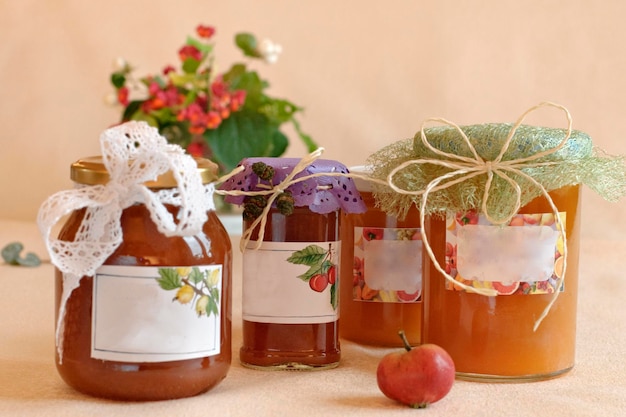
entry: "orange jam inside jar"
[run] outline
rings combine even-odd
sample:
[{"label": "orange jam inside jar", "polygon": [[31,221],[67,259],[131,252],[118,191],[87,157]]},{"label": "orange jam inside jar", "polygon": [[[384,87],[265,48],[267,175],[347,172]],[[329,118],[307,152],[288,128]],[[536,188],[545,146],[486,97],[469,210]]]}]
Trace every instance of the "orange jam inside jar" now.
[{"label": "orange jam inside jar", "polygon": [[[403,346],[398,333],[402,329],[412,345],[421,343],[422,311],[422,251],[419,212],[414,205],[408,210],[405,218],[401,220],[377,208],[371,185],[365,179],[357,178],[355,182],[367,208],[364,214],[342,213],[341,226],[342,257],[341,262],[341,316],[340,337],[359,343],[380,346]],[[366,173],[365,167],[353,167],[350,172]]]},{"label": "orange jam inside jar", "polygon": [[[461,250],[466,251],[465,255],[481,255],[461,246],[473,244],[469,238],[457,239],[455,248],[449,237],[463,224],[472,224],[478,221],[476,215],[463,213],[456,216],[448,216],[447,221],[434,218],[428,219],[427,234],[437,261],[452,276],[470,286],[486,286],[498,290],[499,296],[488,296],[467,292],[448,283],[427,258],[424,274],[425,296],[424,342],[438,344],[448,351],[454,360],[458,378],[481,381],[532,381],[552,378],[567,372],[574,367],[580,233],[580,190],[578,184],[553,190],[549,193],[565,224],[567,248],[566,271],[561,292],[553,305],[537,329],[533,330],[536,321],[553,298],[563,265],[563,242],[554,223],[554,215],[547,199],[541,196],[525,205],[504,229],[543,228],[544,236],[551,234],[557,245],[550,243],[545,248],[554,247],[554,257],[548,252],[548,263],[553,259],[553,275],[547,280],[536,281],[508,279],[502,274],[503,279],[498,282],[468,280],[461,275],[462,271],[471,271],[472,265],[461,266]],[[516,259],[511,257],[509,262],[518,264],[534,261],[537,257]],[[523,256],[526,250],[520,247],[518,255]],[[485,245],[482,250],[489,250]]]},{"label": "orange jam inside jar", "polygon": [[[73,290],[65,305],[61,343],[57,352],[57,369],[64,381],[77,390],[90,395],[119,400],[161,400],[193,396],[211,389],[227,375],[231,360],[231,280],[232,256],[230,238],[214,211],[210,211],[200,233],[189,237],[167,237],[158,231],[145,204],[134,204],[123,210],[120,220],[123,241],[93,276],[83,276],[78,287]],[[94,185],[108,183],[108,174],[99,157],[77,161],[72,166],[72,179],[79,184]],[[80,209],[71,214],[59,234],[59,240],[73,241],[89,209]],[[198,160],[198,169],[205,184],[215,180],[215,165],[207,160]],[[153,190],[175,187],[168,172],[147,185]],[[56,302],[58,319],[64,284],[64,274],[56,269]],[[166,203],[167,210],[175,216],[180,208]]]},{"label": "orange jam inside jar", "polygon": [[[276,370],[308,370],[334,368],[339,364],[341,354],[338,331],[339,317],[340,249],[340,210],[365,210],[353,181],[343,175],[324,177],[324,173],[347,174],[347,169],[336,161],[316,160],[295,175],[293,183],[282,184],[301,160],[290,158],[248,158],[240,164],[244,170],[230,179],[222,186],[223,190],[250,192],[269,190],[279,185],[284,191],[270,207],[264,197],[227,195],[226,202],[244,205],[244,230],[252,232],[243,254],[242,310],[243,322],[243,343],[240,350],[240,361],[244,366],[255,369]],[[254,224],[264,218],[264,229],[253,228]],[[290,206],[285,210],[284,201]]]}]

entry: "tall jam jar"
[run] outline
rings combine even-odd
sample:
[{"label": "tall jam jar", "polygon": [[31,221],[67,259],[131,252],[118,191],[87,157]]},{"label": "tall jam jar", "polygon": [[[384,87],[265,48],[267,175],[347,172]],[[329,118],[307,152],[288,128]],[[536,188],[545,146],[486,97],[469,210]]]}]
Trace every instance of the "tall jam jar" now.
[{"label": "tall jam jar", "polygon": [[[494,382],[518,382],[548,379],[564,374],[574,367],[580,236],[580,178],[590,177],[581,171],[584,160],[592,155],[591,139],[583,132],[524,125],[496,124],[463,126],[457,129],[436,127],[426,131],[425,135],[431,143],[452,155],[447,162],[455,164],[458,155],[471,156],[458,131],[462,129],[481,160],[492,161],[493,183],[486,182],[488,171],[478,175],[456,175],[454,182],[427,201],[432,205],[458,201],[472,201],[472,194],[487,199],[464,210],[446,209],[426,220],[426,232],[435,260],[428,256],[424,273],[425,298],[423,342],[438,344],[449,352],[455,363],[458,378]],[[519,208],[516,204],[516,186],[520,193]],[[501,163],[497,158],[498,154],[506,156]]]},{"label": "tall jam jar", "polygon": [[[444,347],[454,359],[458,377],[466,380],[489,381],[532,381],[552,378],[567,372],[574,367],[580,236],[580,190],[578,184],[551,191],[550,195],[564,223],[567,246],[567,267],[562,287],[558,285],[564,262],[563,241],[556,229],[554,215],[546,197],[538,197],[522,207],[506,226],[490,225],[483,216],[473,212],[450,214],[445,221],[431,218],[428,234],[437,261],[448,269],[457,281],[476,288],[495,288],[497,295],[489,296],[468,292],[444,279],[429,258],[426,263],[425,278],[426,302],[424,340]],[[553,298],[555,291],[559,291],[558,298],[540,325],[535,329],[535,321]],[[543,274],[543,279],[530,278],[531,274],[539,276],[537,265],[543,255],[548,273]],[[477,227],[482,227],[492,237],[488,240],[478,240]],[[501,260],[506,262],[494,275],[489,267]],[[492,254],[488,257],[471,255],[473,249]],[[503,240],[520,242],[509,250]],[[519,279],[526,269],[528,278]],[[514,265],[518,265],[516,272],[510,273]],[[473,231],[460,231],[465,228]]]},{"label": "tall jam jar", "polygon": [[278,185],[281,189],[280,194],[270,205],[267,195],[227,195],[226,202],[244,205],[244,230],[251,233],[243,254],[242,312],[243,318],[243,342],[240,352],[241,363],[247,367],[261,369],[311,370],[337,367],[340,359],[340,347],[338,334],[340,265],[341,256],[340,231],[341,210],[349,212],[360,212],[364,210],[363,202],[352,180],[342,175],[332,176],[323,174],[347,174],[347,168],[338,162],[318,159],[297,172],[290,183],[288,178],[301,161],[293,158],[249,158],[240,163],[241,172],[230,179],[222,186],[222,190],[246,193],[271,190]]},{"label": "tall jam jar", "polygon": [[[211,210],[201,232],[191,237],[167,237],[158,231],[145,205],[137,203],[123,210],[120,220],[124,240],[92,276],[83,276],[65,304],[63,331],[57,351],[57,369],[64,381],[77,390],[90,395],[120,400],[161,400],[193,396],[209,390],[225,378],[231,364],[231,278],[232,258],[230,238],[215,213]],[[100,157],[79,160],[71,166],[71,179],[81,186],[92,186],[109,183],[109,175]],[[98,215],[86,208],[71,213],[59,235],[59,240],[72,241],[86,216]],[[211,161],[198,159],[198,170],[204,184],[216,180],[216,166]],[[177,185],[169,171],[145,185],[154,191],[169,189]],[[64,274],[56,269],[56,294],[57,320],[64,286]],[[167,211],[176,217],[179,207],[166,203]]]},{"label": "tall jam jar", "polygon": [[364,213],[342,213],[341,225],[342,256],[341,269],[341,320],[340,337],[359,343],[378,346],[403,346],[398,333],[403,330],[409,342],[414,345],[421,343],[422,312],[422,247],[419,212],[414,204],[408,209],[405,217],[400,219],[379,209],[376,205],[371,182],[367,180],[369,169],[363,166],[350,168],[351,173],[364,175],[354,180],[368,210]]}]

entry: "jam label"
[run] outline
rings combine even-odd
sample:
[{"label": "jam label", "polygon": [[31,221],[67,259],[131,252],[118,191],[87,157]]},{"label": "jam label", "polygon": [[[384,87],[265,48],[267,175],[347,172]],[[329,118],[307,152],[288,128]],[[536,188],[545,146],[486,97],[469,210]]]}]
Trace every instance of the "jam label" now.
[{"label": "jam label", "polygon": [[91,357],[98,359],[126,362],[163,362],[212,356],[220,353],[220,343],[222,280],[222,265],[184,267],[105,266],[99,268],[94,277],[93,293],[92,342]]},{"label": "jam label", "polygon": [[[445,271],[457,281],[476,288],[489,288],[497,290],[500,295],[525,294],[542,294],[553,293],[557,287],[563,264],[563,242],[552,213],[526,214],[518,214],[511,219],[508,225],[492,225],[485,217],[474,212],[447,215]],[[446,288],[450,290],[461,290],[460,287],[446,281]],[[566,214],[560,212],[560,220],[565,224]]]},{"label": "jam label", "polygon": [[243,255],[242,315],[244,320],[265,323],[288,324],[328,323],[338,320],[339,256],[340,242],[263,242],[259,249],[254,249],[255,242],[251,242]]},{"label": "jam label", "polygon": [[389,228],[355,227],[354,234],[353,299],[357,301],[378,302],[421,302],[422,282],[422,243],[420,229],[410,228]]}]

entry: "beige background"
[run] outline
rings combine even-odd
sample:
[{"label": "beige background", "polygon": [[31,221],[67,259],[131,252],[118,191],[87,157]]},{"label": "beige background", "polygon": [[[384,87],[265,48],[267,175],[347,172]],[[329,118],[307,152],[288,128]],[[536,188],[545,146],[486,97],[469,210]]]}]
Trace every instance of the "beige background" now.
[{"label": "beige background", "polygon": [[[576,0],[480,1],[426,0],[418,1],[328,0],[306,1],[111,0],[0,0],[0,191],[0,218],[24,220],[34,219],[39,205],[49,194],[69,187],[68,164],[80,157],[99,153],[98,138],[101,131],[118,119],[119,111],[106,106],[102,99],[110,90],[108,79],[115,57],[124,56],[138,68],[138,74],[152,73],[177,60],[176,52],[198,23],[216,25],[218,64],[225,68],[241,56],[232,41],[235,32],[247,30],[280,43],[285,50],[276,65],[255,64],[263,76],[271,82],[271,94],[289,98],[307,109],[301,124],[327,150],[324,156],[353,166],[389,142],[412,136],[426,117],[441,116],[461,124],[514,121],[526,108],[546,99],[567,106],[574,117],[574,127],[589,133],[597,145],[612,153],[626,154],[626,143],[622,140],[626,99],[626,56],[624,52],[626,4],[623,0],[592,1]],[[586,189],[584,235],[618,238],[623,230],[618,221],[626,203],[607,204]],[[547,111],[528,120],[537,124],[563,124],[554,111]],[[302,157],[305,148],[295,141],[288,154]]]}]

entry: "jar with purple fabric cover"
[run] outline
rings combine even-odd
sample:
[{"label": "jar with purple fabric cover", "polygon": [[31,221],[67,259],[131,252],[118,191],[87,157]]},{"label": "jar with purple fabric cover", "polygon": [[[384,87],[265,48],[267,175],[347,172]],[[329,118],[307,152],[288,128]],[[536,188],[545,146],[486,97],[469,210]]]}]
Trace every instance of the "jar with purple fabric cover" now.
[{"label": "jar with purple fabric cover", "polygon": [[[247,195],[227,195],[225,201],[244,206],[243,219],[244,229],[249,237],[243,247],[242,307],[243,325],[243,342],[240,352],[241,363],[249,368],[303,370],[332,368],[338,365],[340,358],[340,348],[338,335],[340,238],[340,211],[359,213],[365,211],[365,206],[353,181],[346,176],[348,169],[339,162],[318,159],[307,165],[294,158],[249,158],[240,162],[241,171],[222,184],[222,190],[243,193]],[[260,195],[250,195],[256,192],[268,192]]]}]

